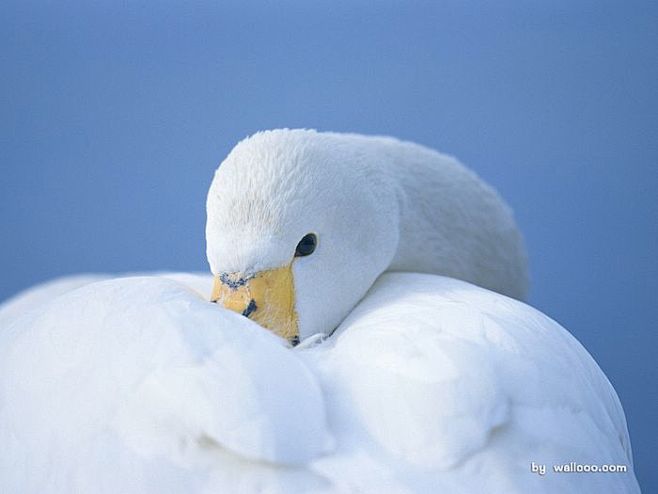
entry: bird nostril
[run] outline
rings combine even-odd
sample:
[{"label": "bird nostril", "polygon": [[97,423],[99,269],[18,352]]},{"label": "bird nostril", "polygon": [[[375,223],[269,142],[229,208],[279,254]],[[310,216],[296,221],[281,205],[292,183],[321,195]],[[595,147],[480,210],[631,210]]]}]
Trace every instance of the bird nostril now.
[{"label": "bird nostril", "polygon": [[257,306],[255,300],[251,299],[248,305],[244,311],[243,310],[242,315],[248,318],[249,318],[251,314],[257,310]]},{"label": "bird nostril", "polygon": [[246,285],[247,283],[253,276],[246,275],[242,275],[242,273],[234,272],[236,273],[220,273],[219,277],[219,281],[224,285],[233,290],[237,290],[241,287]]}]

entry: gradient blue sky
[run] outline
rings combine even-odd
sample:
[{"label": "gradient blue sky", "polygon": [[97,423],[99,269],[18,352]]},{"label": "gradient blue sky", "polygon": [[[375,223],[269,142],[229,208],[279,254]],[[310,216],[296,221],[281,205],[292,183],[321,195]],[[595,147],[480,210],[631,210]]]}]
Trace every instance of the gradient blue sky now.
[{"label": "gradient blue sky", "polygon": [[157,269],[206,270],[204,235],[204,197],[215,166],[238,140],[257,130],[285,126],[396,135],[454,154],[498,188],[513,207],[527,239],[532,271],[532,303],[562,323],[590,350],[615,385],[626,410],[635,452],[637,473],[645,492],[658,491],[655,456],[658,411],[656,349],[658,345],[658,198],[658,7],[650,2],[601,2],[597,1],[455,2],[221,2],[120,2],[4,2],[0,9],[0,150],[0,300],[47,278],[78,272],[108,272]]}]

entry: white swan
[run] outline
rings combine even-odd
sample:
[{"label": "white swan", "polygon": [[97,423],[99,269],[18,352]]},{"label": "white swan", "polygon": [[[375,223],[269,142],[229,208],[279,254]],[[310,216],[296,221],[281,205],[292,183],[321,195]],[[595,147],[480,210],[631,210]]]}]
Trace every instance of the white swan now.
[{"label": "white swan", "polygon": [[[456,162],[419,146],[388,139],[294,131],[260,133],[238,145],[219,168],[208,197],[208,257],[214,275],[125,278],[86,284],[75,290],[50,284],[0,310],[0,492],[373,492],[494,492],[638,492],[624,415],[613,388],[587,352],[559,325],[523,303],[462,281],[429,274],[385,273],[386,269],[442,273],[521,298],[526,288],[525,261],[520,239],[509,212],[494,192]],[[570,463],[627,468],[619,473],[555,473],[552,466]],[[213,283],[213,298],[291,340],[306,340],[295,349],[250,320],[203,301]],[[314,333],[326,334],[337,331],[322,344],[309,344]]]}]

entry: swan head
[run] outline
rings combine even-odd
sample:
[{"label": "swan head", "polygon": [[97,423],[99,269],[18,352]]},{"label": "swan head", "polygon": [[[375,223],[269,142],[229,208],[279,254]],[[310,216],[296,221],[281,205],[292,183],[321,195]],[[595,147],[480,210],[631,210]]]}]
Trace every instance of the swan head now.
[{"label": "swan head", "polygon": [[208,262],[215,279],[211,300],[246,316],[294,343],[316,333],[329,334],[346,316],[390,263],[395,253],[399,236],[397,203],[384,178],[379,178],[376,188],[365,159],[350,142],[333,134],[304,130],[283,129],[257,133],[239,143],[217,169],[208,194],[206,234]]}]

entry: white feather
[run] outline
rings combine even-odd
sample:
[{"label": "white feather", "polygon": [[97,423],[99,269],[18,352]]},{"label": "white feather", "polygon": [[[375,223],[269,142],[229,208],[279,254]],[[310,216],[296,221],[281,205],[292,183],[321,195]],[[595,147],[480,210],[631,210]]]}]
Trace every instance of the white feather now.
[{"label": "white feather", "polygon": [[[216,307],[179,282],[158,278],[126,278],[90,284],[49,301],[16,319],[0,333],[0,484],[3,492],[48,493],[229,492],[450,492],[455,493],[574,492],[638,492],[624,415],[613,388],[583,347],[556,323],[525,304],[457,280],[429,275],[394,273],[383,275],[330,339],[291,351],[281,340],[246,319]],[[548,474],[540,476],[530,471],[530,462],[552,465],[570,462],[627,465],[628,473]],[[208,283],[210,276],[169,276],[197,284]]]}]

